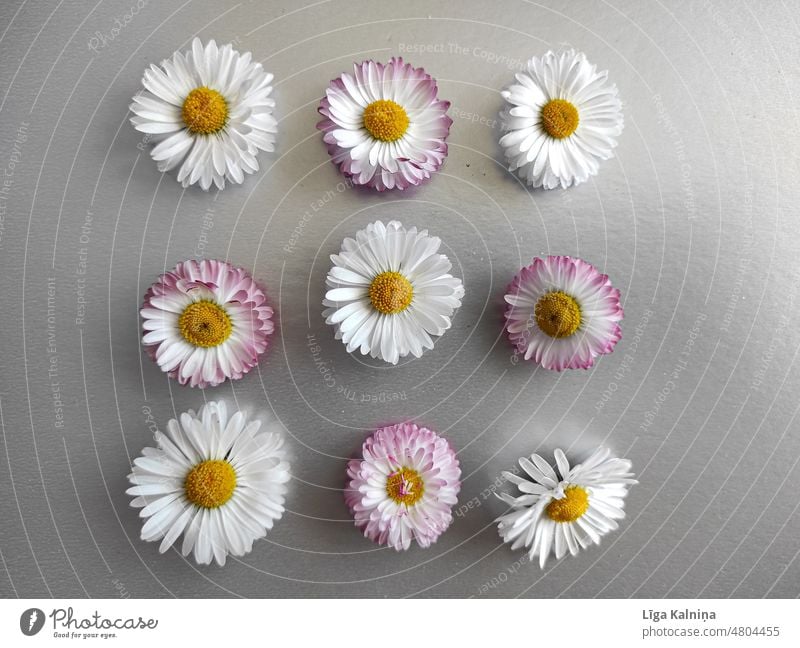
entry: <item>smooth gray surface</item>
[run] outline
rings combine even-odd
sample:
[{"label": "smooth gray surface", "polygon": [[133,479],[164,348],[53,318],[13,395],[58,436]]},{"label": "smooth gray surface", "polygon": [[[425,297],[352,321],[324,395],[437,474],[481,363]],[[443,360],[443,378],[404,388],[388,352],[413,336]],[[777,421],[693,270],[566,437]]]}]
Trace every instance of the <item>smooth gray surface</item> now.
[{"label": "smooth gray surface", "polygon": [[[0,13],[1,106],[0,159],[8,189],[0,200],[3,303],[0,320],[2,438],[0,449],[0,594],[7,596],[716,596],[795,596],[800,595],[797,330],[798,78],[798,7],[790,2],[355,2],[151,1],[124,23],[133,0],[92,2],[3,2]],[[250,555],[223,568],[201,568],[139,540],[140,521],[124,493],[130,462],[175,413],[221,396],[253,408],[272,407],[290,429],[295,477],[284,518]],[[276,155],[261,154],[262,171],[219,194],[182,189],[171,175],[161,177],[126,112],[145,67],[186,46],[194,35],[238,44],[274,72],[280,133]],[[374,219],[397,218],[441,236],[468,293],[451,329],[424,358],[391,367],[349,356],[320,317],[327,261],[344,237]],[[384,59],[400,53],[438,78],[441,97],[453,101],[450,153],[442,172],[426,187],[404,194],[344,190],[315,129],[317,103],[328,81],[363,58]],[[528,192],[498,162],[498,94],[522,60],[566,44],[582,49],[619,85],[627,123],[617,153],[593,181],[565,192]],[[271,292],[281,330],[258,372],[205,393],[172,383],[140,352],[138,308],[144,291],[160,272],[195,255],[226,258],[250,268]],[[633,460],[641,482],[630,494],[628,520],[600,546],[541,571],[501,545],[491,521],[502,509],[484,489],[520,455],[564,446],[574,457],[602,441]],[[446,434],[460,453],[464,476],[460,515],[434,548],[400,554],[376,548],[353,529],[341,496],[345,462],[377,423],[412,418]],[[511,349],[500,334],[503,290],[519,266],[545,253],[580,255],[606,271],[623,293],[626,316],[618,349],[587,372],[550,373],[511,361]],[[54,387],[63,405],[63,428],[58,426]],[[334,382],[323,380],[318,363],[329,369]],[[315,359],[308,335],[323,347]],[[286,252],[298,224],[303,232]]]}]

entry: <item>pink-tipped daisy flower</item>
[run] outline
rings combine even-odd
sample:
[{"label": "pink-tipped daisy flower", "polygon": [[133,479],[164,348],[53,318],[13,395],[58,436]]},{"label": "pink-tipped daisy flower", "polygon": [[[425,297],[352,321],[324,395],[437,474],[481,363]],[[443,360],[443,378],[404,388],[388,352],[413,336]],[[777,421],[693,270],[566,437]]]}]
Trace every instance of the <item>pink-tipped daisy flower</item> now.
[{"label": "pink-tipped daisy flower", "polygon": [[178,264],[175,269],[162,275],[147,291],[141,311],[143,322],[143,343],[148,354],[170,378],[177,379],[179,383],[202,388],[218,385],[227,379],[236,380],[251,370],[268,347],[268,337],[274,331],[273,310],[267,303],[266,294],[247,271],[218,260],[188,260]]},{"label": "pink-tipped daisy flower", "polygon": [[398,551],[408,549],[414,539],[423,548],[429,547],[452,523],[451,509],[456,504],[459,491],[461,470],[455,453],[447,441],[429,429],[410,423],[403,423],[379,429],[363,443],[362,458],[350,460],[347,468],[348,482],[345,492],[345,500],[355,520],[356,527],[363,531],[364,536],[381,545],[387,545]]},{"label": "pink-tipped daisy flower", "polygon": [[380,191],[396,188],[401,190],[428,180],[440,167],[447,154],[446,140],[452,120],[445,114],[451,103],[437,98],[437,82],[421,68],[416,68],[399,58],[392,58],[386,65],[370,60],[354,64],[354,75],[345,73],[331,82],[318,110],[325,117],[316,126],[325,133],[323,139],[334,162],[354,184],[368,186]]},{"label": "pink-tipped daisy flower", "polygon": [[610,353],[621,337],[620,321],[623,317],[619,290],[612,286],[607,275],[602,274],[592,265],[580,259],[567,256],[549,256],[545,258],[534,258],[532,264],[522,268],[514,278],[505,297],[508,307],[505,314],[508,338],[525,360],[532,360],[547,369],[557,370],[592,367],[597,356]]}]

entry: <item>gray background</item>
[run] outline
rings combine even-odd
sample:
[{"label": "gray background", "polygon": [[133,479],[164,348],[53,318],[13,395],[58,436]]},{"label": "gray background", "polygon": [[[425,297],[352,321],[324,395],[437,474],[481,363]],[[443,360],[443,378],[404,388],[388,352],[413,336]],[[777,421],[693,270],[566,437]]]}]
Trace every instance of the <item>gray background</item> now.
[{"label": "gray background", "polygon": [[[3,303],[0,318],[2,444],[0,448],[0,594],[7,596],[617,596],[797,596],[799,520],[797,265],[798,143],[798,8],[794,2],[369,2],[149,1],[136,13],[136,0],[2,3],[0,164],[8,188],[0,202]],[[251,554],[221,568],[201,567],[138,539],[140,524],[124,493],[130,462],[175,413],[222,396],[251,409],[272,407],[290,430],[294,469],[287,514]],[[160,176],[141,135],[128,124],[127,106],[145,67],[186,46],[193,36],[238,44],[274,73],[280,134],[276,154],[261,154],[262,171],[220,193],[181,188],[172,175]],[[397,218],[440,235],[468,293],[451,329],[425,357],[393,367],[348,355],[319,315],[328,259],[346,236],[375,219]],[[453,101],[449,156],[439,176],[416,192],[379,194],[343,188],[315,129],[318,102],[328,81],[359,60],[402,54],[438,78],[441,97]],[[201,392],[172,383],[140,352],[138,306],[148,284],[180,260],[198,256],[226,258],[252,269],[272,295],[280,330],[264,363],[244,380]],[[580,48],[618,83],[627,122],[616,155],[592,182],[567,191],[528,191],[504,170],[497,141],[501,89],[525,59],[565,45]],[[494,478],[521,455],[562,446],[575,458],[601,442],[633,460],[641,483],[630,493],[627,521],[600,546],[541,571],[501,544],[491,521],[502,509],[489,495]],[[376,424],[410,418],[444,432],[459,451],[465,483],[454,524],[433,548],[400,554],[373,546],[354,529],[342,500],[345,462]],[[608,273],[623,293],[626,314],[622,342],[592,370],[551,373],[515,361],[501,330],[503,290],[518,267],[545,253],[580,255]],[[315,359],[308,340],[323,347]]]}]

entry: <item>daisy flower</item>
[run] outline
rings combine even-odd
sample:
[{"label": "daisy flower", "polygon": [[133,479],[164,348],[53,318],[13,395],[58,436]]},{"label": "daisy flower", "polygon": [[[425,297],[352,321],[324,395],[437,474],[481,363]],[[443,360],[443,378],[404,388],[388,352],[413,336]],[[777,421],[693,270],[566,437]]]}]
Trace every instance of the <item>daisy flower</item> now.
[{"label": "daisy flower", "polygon": [[423,548],[429,547],[452,523],[451,509],[457,502],[461,473],[457,456],[447,441],[429,429],[410,423],[403,423],[379,429],[363,443],[361,459],[352,459],[347,466],[348,483],[344,493],[346,503],[354,517],[356,526],[368,538],[381,545],[387,545],[398,551],[408,549],[414,539]]},{"label": "daisy flower", "polygon": [[188,260],[178,264],[175,269],[162,275],[147,291],[141,311],[143,322],[143,342],[146,352],[170,377],[190,386],[203,388],[220,384],[226,379],[239,379],[256,365],[259,357],[268,348],[268,338],[275,328],[272,319],[273,309],[267,305],[265,293],[246,270],[234,267],[226,262],[214,260]]},{"label": "daisy flower", "polygon": [[133,498],[131,506],[142,509],[139,516],[146,519],[141,532],[143,541],[161,540],[159,551],[164,554],[183,533],[181,552],[185,557],[193,552],[197,564],[209,564],[212,559],[224,566],[227,555],[242,556],[251,551],[254,540],[264,537],[284,512],[284,497],[290,477],[288,464],[283,447],[283,429],[274,417],[249,420],[241,410],[228,416],[226,403],[212,401],[203,406],[198,414],[190,410],[167,424],[167,433],[155,432],[156,448],[146,447],[136,460],[128,480],[134,485],[125,492]]},{"label": "daisy flower", "polygon": [[610,353],[621,337],[619,323],[623,317],[619,290],[612,286],[607,275],[601,274],[590,264],[580,259],[564,256],[549,256],[545,258],[534,258],[532,264],[522,268],[514,278],[504,299],[507,303],[506,326],[510,341],[525,360],[533,360],[547,369],[557,370],[592,367],[597,356]]},{"label": "daisy flower", "polygon": [[497,496],[511,507],[511,511],[497,519],[499,534],[505,543],[510,543],[513,550],[525,547],[531,560],[537,555],[542,569],[551,551],[558,560],[568,551],[573,556],[593,543],[599,544],[602,536],[618,528],[617,521],[626,517],[623,509],[629,486],[638,483],[631,472],[632,463],[627,459],[609,458],[609,449],[599,448],[586,461],[571,468],[562,450],[556,449],[555,456],[559,477],[549,463],[536,453],[519,459],[519,465],[532,481],[508,472],[501,473],[506,480],[516,485],[521,494],[515,497],[503,492]]},{"label": "daisy flower", "polygon": [[174,53],[171,60],[163,60],[160,67],[153,64],[145,71],[142,82],[145,90],[134,97],[130,109],[134,114],[130,121],[137,130],[151,135],[158,142],[150,153],[162,172],[179,167],[177,179],[185,187],[198,183],[203,190],[208,190],[212,184],[223,190],[226,181],[242,184],[245,173],[253,173],[259,168],[256,156],[259,150],[273,151],[277,124],[272,114],[275,103],[271,97],[273,75],[265,72],[260,63],[252,61],[250,52],[241,54],[228,44],[219,48],[213,39],[204,46],[196,37],[189,51]]},{"label": "daisy flower", "polygon": [[340,255],[330,255],[334,265],[328,273],[326,284],[329,288],[323,301],[325,322],[334,326],[336,338],[345,342],[348,353],[360,348],[361,353],[394,364],[409,353],[419,358],[425,349],[433,349],[434,342],[431,336],[441,336],[451,325],[451,315],[460,306],[464,291],[461,280],[447,273],[452,267],[447,257],[437,253],[441,243],[440,238],[428,236],[427,230],[418,231],[415,226],[407,230],[398,221],[392,221],[386,226],[378,221],[357,232],[355,239],[347,238],[343,241]]},{"label": "daisy flower", "polygon": [[334,162],[345,176],[351,178],[354,184],[369,186],[379,191],[396,188],[401,190],[428,180],[433,172],[438,170],[447,154],[446,140],[452,120],[445,114],[451,103],[437,99],[437,82],[422,69],[413,67],[401,58],[392,58],[386,65],[370,60],[355,64],[352,76],[346,73],[331,82],[318,110],[324,118],[316,126],[325,133],[323,139]]},{"label": "daisy flower", "polygon": [[526,70],[515,75],[518,82],[500,93],[510,106],[501,113],[502,128],[506,133],[500,140],[510,171],[515,172],[530,185],[550,189],[580,184],[597,173],[600,160],[610,159],[623,128],[623,116],[616,86],[607,82],[607,71],[597,72],[596,66],[589,63],[584,54],[569,50],[559,54],[549,51],[542,58],[534,57],[528,61]]}]

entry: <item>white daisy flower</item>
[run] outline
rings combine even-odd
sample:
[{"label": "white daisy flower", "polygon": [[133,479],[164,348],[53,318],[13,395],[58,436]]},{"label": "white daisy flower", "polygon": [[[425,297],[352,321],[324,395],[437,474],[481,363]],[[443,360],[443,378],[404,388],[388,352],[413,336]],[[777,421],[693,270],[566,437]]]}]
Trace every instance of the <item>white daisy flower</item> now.
[{"label": "white daisy flower", "polygon": [[527,548],[530,560],[538,555],[542,569],[552,550],[558,560],[568,551],[573,556],[593,543],[599,544],[602,536],[618,528],[616,520],[624,519],[624,502],[629,486],[638,483],[631,472],[632,463],[627,459],[611,458],[608,448],[599,448],[586,461],[571,468],[562,450],[558,449],[554,453],[560,478],[549,463],[536,453],[519,459],[520,466],[533,482],[506,471],[502,473],[504,478],[517,486],[521,494],[515,497],[503,492],[497,496],[511,507],[511,511],[497,519],[498,529],[504,543],[511,543],[511,549]]},{"label": "white daisy flower", "polygon": [[323,302],[326,322],[335,327],[336,337],[346,344],[348,353],[360,348],[361,353],[394,364],[409,353],[419,358],[425,349],[433,349],[434,342],[431,336],[441,336],[451,325],[451,315],[460,306],[464,291],[461,280],[449,274],[451,264],[446,256],[437,253],[441,243],[440,238],[428,236],[427,230],[418,231],[415,226],[407,230],[396,220],[386,226],[378,220],[357,233],[355,239],[345,238],[339,255],[330,255],[333,263],[326,282],[329,289]]},{"label": "white daisy flower", "polygon": [[190,410],[167,424],[167,434],[155,432],[156,448],[144,448],[142,456],[135,459],[132,473],[128,477],[133,486],[126,493],[133,496],[132,506],[142,509],[139,516],[146,519],[140,535],[143,541],[161,540],[159,551],[164,554],[183,533],[182,554],[186,556],[193,552],[197,564],[208,564],[213,560],[224,566],[227,555],[241,556],[251,551],[254,541],[265,536],[284,512],[284,497],[290,477],[289,466],[283,448],[283,428],[272,415],[264,421],[257,419],[249,421],[243,412],[237,411],[229,418],[225,402],[212,402],[206,404],[198,414]]},{"label": "white daisy flower", "polygon": [[500,114],[503,130],[508,131],[500,140],[510,171],[515,172],[530,185],[550,189],[577,185],[597,173],[600,160],[610,159],[623,127],[623,116],[616,86],[607,81],[608,71],[597,72],[596,67],[587,61],[585,55],[570,49],[559,54],[549,51],[542,58],[534,57],[528,61],[526,70],[515,75],[518,82],[500,93],[510,106]]},{"label": "white daisy flower", "polygon": [[224,189],[225,181],[241,184],[245,173],[253,173],[259,168],[256,156],[259,150],[273,151],[278,124],[272,114],[275,103],[271,97],[273,75],[265,72],[260,63],[252,61],[251,52],[241,54],[228,44],[218,48],[214,40],[203,46],[200,40],[195,37],[190,51],[174,53],[171,60],[163,60],[160,67],[153,64],[146,70],[142,81],[146,90],[134,97],[130,109],[134,114],[130,121],[137,130],[152,135],[158,143],[150,153],[162,172],[179,167],[177,179],[185,187],[197,183],[206,191],[213,184],[220,189]]}]

